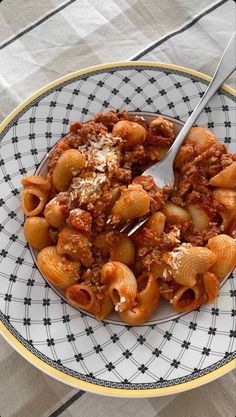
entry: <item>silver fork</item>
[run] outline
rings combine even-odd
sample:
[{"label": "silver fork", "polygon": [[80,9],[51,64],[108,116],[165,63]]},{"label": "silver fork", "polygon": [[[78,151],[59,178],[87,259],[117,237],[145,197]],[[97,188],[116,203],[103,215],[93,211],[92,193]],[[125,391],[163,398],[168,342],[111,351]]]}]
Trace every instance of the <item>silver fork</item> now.
[{"label": "silver fork", "polygon": [[[213,77],[203,96],[186,122],[164,158],[143,172],[142,175],[151,175],[158,187],[162,188],[165,186],[173,186],[174,182],[174,177],[173,166],[174,160],[178,151],[189,131],[209,100],[214,94],[225,80],[232,74],[236,67],[235,57],[236,45],[236,31],[231,38],[220,60]],[[129,231],[128,236],[130,236],[142,226],[148,220],[149,216],[147,216],[139,222]],[[129,228],[133,222],[125,224],[122,228],[118,229],[122,232]]]}]

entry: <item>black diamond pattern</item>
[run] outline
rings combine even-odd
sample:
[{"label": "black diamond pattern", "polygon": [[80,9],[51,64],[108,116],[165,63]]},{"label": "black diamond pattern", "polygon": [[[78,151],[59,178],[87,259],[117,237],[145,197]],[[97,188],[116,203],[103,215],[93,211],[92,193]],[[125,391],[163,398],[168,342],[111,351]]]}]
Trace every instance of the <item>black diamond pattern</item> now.
[{"label": "black diamond pattern", "polygon": [[83,361],[84,359],[82,354],[80,353],[79,353],[75,355],[74,356],[76,360],[76,362]]},{"label": "black diamond pattern", "polygon": [[171,364],[171,366],[175,367],[173,368],[178,368],[178,367],[180,363],[180,361],[178,361],[175,359],[174,359]]},{"label": "black diamond pattern", "polygon": [[209,354],[211,350],[212,349],[208,348],[204,347],[202,351],[202,354],[208,356],[209,356]]},{"label": "black diamond pattern", "polygon": [[151,353],[157,357],[161,355],[162,351],[156,348],[155,348],[153,352]]},{"label": "black diamond pattern", "polygon": [[123,357],[124,355],[127,360],[131,355],[132,357],[132,354],[128,349],[122,353]]},{"label": "black diamond pattern", "polygon": [[100,345],[99,343],[98,345],[93,347],[93,349],[94,349],[96,353],[102,352],[103,350],[101,346]]},{"label": "black diamond pattern", "polygon": [[187,340],[184,340],[181,346],[182,347],[186,349],[188,349],[191,343],[186,341]]},{"label": "black diamond pattern", "polygon": [[54,338],[49,338],[51,339],[47,339],[47,345],[50,346],[54,346],[55,344]]},{"label": "black diamond pattern", "polygon": [[214,122],[208,122],[208,127],[209,129],[214,128]]},{"label": "black diamond pattern", "polygon": [[189,329],[196,330],[197,327],[197,323],[195,323],[191,321],[189,327]]},{"label": "black diamond pattern", "polygon": [[89,335],[94,333],[94,332],[91,326],[90,327],[85,329],[87,336],[89,336]]},{"label": "black diamond pattern", "polygon": [[214,308],[214,306],[211,310],[211,314],[214,315],[219,316],[219,308]]},{"label": "black diamond pattern", "polygon": [[217,330],[218,329],[214,328],[210,327],[208,333],[209,334],[215,335]]},{"label": "black diamond pattern", "polygon": [[172,334],[173,333],[171,333],[167,331],[166,331],[164,335],[164,339],[165,337],[169,342],[171,340]]},{"label": "black diamond pattern", "polygon": [[14,234],[13,233],[9,239],[10,240],[14,242],[17,240],[17,236]]},{"label": "black diamond pattern", "polygon": [[111,337],[111,340],[114,342],[112,343],[116,343],[119,339],[119,338],[115,332]]},{"label": "black diamond pattern", "polygon": [[12,274],[10,274],[10,276],[9,280],[13,282],[16,282],[17,276]]},{"label": "black diamond pattern", "polygon": [[108,369],[109,373],[110,372],[114,369],[115,369],[115,366],[111,363],[113,362],[110,362],[104,366]]},{"label": "black diamond pattern", "polygon": [[24,261],[24,258],[18,257],[16,261],[16,264],[22,265]]},{"label": "black diamond pattern", "polygon": [[13,189],[11,192],[14,196],[21,194],[20,193],[18,189]]},{"label": "black diamond pattern", "polygon": [[148,369],[148,367],[143,364],[142,363],[140,367],[138,367],[139,372],[140,371],[142,371],[140,372],[144,374]]},{"label": "black diamond pattern", "polygon": [[146,340],[146,338],[145,338],[141,335],[137,338],[137,342],[138,342],[142,345]]},{"label": "black diamond pattern", "polygon": [[68,313],[67,315],[63,315],[62,317],[63,321],[63,323],[70,322],[70,317]]}]

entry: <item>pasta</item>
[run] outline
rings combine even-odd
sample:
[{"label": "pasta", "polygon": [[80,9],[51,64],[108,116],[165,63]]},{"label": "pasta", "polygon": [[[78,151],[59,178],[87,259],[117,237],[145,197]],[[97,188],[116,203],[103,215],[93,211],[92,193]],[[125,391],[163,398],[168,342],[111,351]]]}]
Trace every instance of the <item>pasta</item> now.
[{"label": "pasta", "polygon": [[217,255],[212,251],[205,247],[188,246],[185,244],[183,244],[178,247],[176,251],[173,251],[165,255],[164,259],[168,265],[172,267],[173,272],[173,276],[176,282],[184,286],[193,287],[196,283],[196,278],[198,274],[202,274],[209,270],[211,266],[215,263],[217,259]]},{"label": "pasta", "polygon": [[23,178],[21,182],[24,187],[24,191],[22,192],[21,199],[22,207],[25,215],[30,216],[36,216],[40,214],[43,210],[47,202],[49,194],[51,189],[51,185],[50,180],[46,177],[40,175],[38,176],[31,176]]},{"label": "pasta", "polygon": [[211,238],[208,242],[208,247],[217,255],[217,259],[213,266],[212,265],[211,271],[215,273],[220,281],[225,276],[232,270],[236,263],[236,241],[228,235],[222,234]]},{"label": "pasta", "polygon": [[82,153],[75,149],[67,149],[61,156],[57,162],[52,175],[52,182],[55,188],[59,191],[65,191],[68,189],[73,177],[76,177],[85,166],[85,158]]},{"label": "pasta", "polygon": [[178,312],[185,312],[190,311],[199,307],[202,303],[200,297],[200,293],[199,289],[197,285],[196,285],[192,287],[183,286],[178,289],[175,293],[173,297],[172,305],[174,309]]},{"label": "pasta", "polygon": [[25,237],[29,244],[34,248],[40,250],[52,244],[52,239],[50,238],[50,234],[49,225],[46,219],[42,217],[34,216],[36,217],[28,217],[25,222],[24,225],[24,231]]},{"label": "pasta", "polygon": [[166,218],[169,223],[174,224],[189,222],[191,217],[190,216],[188,212],[184,209],[170,202],[167,202],[164,207],[163,210],[164,215],[165,213]]},{"label": "pasta", "polygon": [[136,296],[135,305],[131,309],[127,309],[119,312],[120,317],[127,323],[133,325],[142,323],[146,321],[151,318],[157,307],[159,302],[159,298],[160,294],[158,281],[156,279],[150,272],[146,275],[142,276],[137,279],[139,289]]},{"label": "pasta", "polygon": [[[151,176],[142,175],[144,170],[164,157],[175,138],[173,124],[160,116],[149,122],[142,116],[131,116],[126,110],[118,111],[111,110],[95,115],[93,119],[83,124],[79,121],[72,122],[68,132],[49,153],[47,160],[47,174],[29,176],[22,179],[23,190],[21,195],[22,207],[26,216],[24,231],[26,240],[37,252],[38,267],[47,280],[62,292],[72,306],[89,312],[99,320],[103,320],[114,310],[126,324],[135,325],[148,322],[158,309],[160,297],[177,312],[186,313],[208,302],[214,303],[218,296],[221,281],[236,265],[236,243],[235,239],[236,219],[236,155],[228,153],[225,145],[219,143],[210,131],[201,127],[192,128],[180,149],[174,162],[175,187],[158,188]],[[142,220],[147,216],[149,220],[130,238],[126,232],[119,232],[116,227]]]},{"label": "pasta", "polygon": [[195,229],[202,231],[207,229],[209,225],[210,219],[205,210],[199,205],[189,205],[188,204],[187,209],[191,217],[192,223]]},{"label": "pasta", "polygon": [[101,279],[103,283],[109,286],[109,293],[112,300],[115,306],[115,310],[121,312],[132,307],[134,303],[137,292],[137,282],[135,277],[133,273],[126,265],[119,262],[110,261],[103,266],[101,273]]},{"label": "pasta", "polygon": [[147,222],[146,227],[148,227],[152,233],[154,237],[159,238],[161,238],[160,237],[164,231],[165,221],[166,218],[164,214],[160,212],[156,212],[151,215]]},{"label": "pasta", "polygon": [[128,147],[133,147],[136,145],[142,144],[145,140],[147,133],[144,127],[137,123],[126,120],[123,120],[114,125],[112,132],[114,136],[121,137],[125,142],[125,146]]},{"label": "pasta", "polygon": [[148,213],[150,205],[150,198],[148,194],[141,185],[129,185],[128,188],[121,191],[121,195],[115,203],[113,207],[111,212],[113,216],[119,219],[126,220],[130,220],[138,217],[143,216]]},{"label": "pasta", "polygon": [[210,185],[218,187],[233,188],[235,188],[236,184],[236,161],[230,165],[210,179]]},{"label": "pasta", "polygon": [[37,260],[39,267],[43,274],[45,274],[50,282],[56,286],[61,289],[65,289],[76,283],[77,281],[80,269],[80,263],[76,261],[72,261],[68,260],[65,256],[61,255],[57,252],[56,246],[47,246],[39,252]]}]

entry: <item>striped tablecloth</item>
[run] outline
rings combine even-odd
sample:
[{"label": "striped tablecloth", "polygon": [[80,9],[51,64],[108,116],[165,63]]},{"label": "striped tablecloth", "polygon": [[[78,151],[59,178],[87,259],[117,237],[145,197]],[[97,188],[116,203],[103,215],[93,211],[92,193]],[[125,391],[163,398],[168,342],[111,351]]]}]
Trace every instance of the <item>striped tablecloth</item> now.
[{"label": "striped tablecloth", "polygon": [[[235,16],[235,1],[229,0],[104,0],[0,0],[0,120],[4,119],[22,100],[47,83],[70,72],[89,66],[107,62],[126,60],[141,60],[160,61],[189,67],[211,75],[236,25]],[[67,417],[71,416],[80,417],[158,417],[234,417],[236,412],[235,393],[236,384],[235,371],[205,386],[177,395],[160,398],[144,399],[121,399],[104,397],[78,391],[54,380],[42,373],[23,359],[1,338],[0,343],[0,417]],[[235,87],[234,77],[226,83]]]}]

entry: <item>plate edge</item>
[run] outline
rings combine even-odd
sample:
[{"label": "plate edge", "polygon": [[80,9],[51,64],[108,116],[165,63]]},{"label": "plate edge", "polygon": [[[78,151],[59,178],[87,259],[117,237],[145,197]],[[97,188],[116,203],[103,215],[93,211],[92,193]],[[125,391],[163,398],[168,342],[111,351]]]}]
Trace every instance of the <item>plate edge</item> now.
[{"label": "plate edge", "polygon": [[228,363],[213,371],[196,379],[177,385],[160,388],[138,390],[136,389],[130,390],[118,388],[114,388],[97,385],[78,379],[70,375],[68,375],[46,363],[41,359],[37,357],[32,353],[18,341],[4,325],[1,321],[0,324],[0,333],[7,342],[25,359],[37,368],[49,376],[54,378],[59,381],[78,389],[97,394],[115,397],[138,398],[155,397],[176,394],[199,387],[216,379],[236,368],[236,358],[234,358]]},{"label": "plate edge", "polygon": [[[1,321],[0,324],[0,333],[7,342],[24,358],[36,367],[48,375],[73,387],[97,394],[120,397],[124,397],[135,398],[161,396],[175,394],[198,387],[222,376],[232,370],[236,368],[236,359],[233,359],[228,363],[213,371],[194,380],[189,381],[182,384],[168,387],[140,390],[126,390],[115,388],[111,388],[95,385],[88,382],[82,381],[72,376],[65,374],[49,365],[32,353],[18,341],[4,325]],[[128,66],[132,67],[139,66],[148,66],[156,68],[162,68],[171,69],[198,77],[206,81],[210,81],[212,77],[200,72],[181,66],[166,63],[147,61],[122,61],[92,66],[70,73],[55,80],[49,83],[45,86],[39,89],[22,102],[8,115],[0,125],[0,134],[4,129],[18,113],[34,100],[50,89],[59,85],[63,82],[88,73],[111,68],[115,66],[117,67]],[[236,90],[224,84],[220,88],[236,97]]]}]

